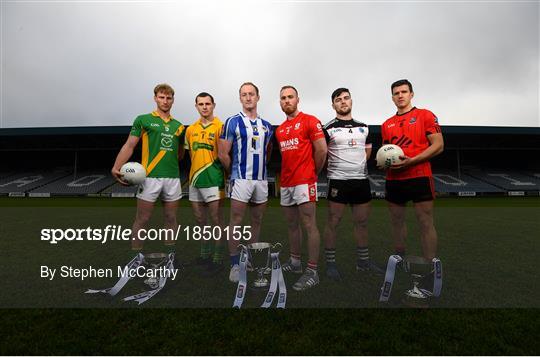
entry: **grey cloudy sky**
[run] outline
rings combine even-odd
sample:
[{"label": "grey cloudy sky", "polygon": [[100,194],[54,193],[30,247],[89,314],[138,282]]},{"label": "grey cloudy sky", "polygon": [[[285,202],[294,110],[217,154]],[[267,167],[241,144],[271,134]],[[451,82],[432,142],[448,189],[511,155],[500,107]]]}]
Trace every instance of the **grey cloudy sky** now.
[{"label": "grey cloudy sky", "polygon": [[279,87],[290,83],[299,89],[301,110],[319,117],[323,123],[331,119],[330,93],[340,85],[350,88],[354,101],[353,116],[369,124],[379,125],[396,111],[390,97],[389,83],[406,77],[414,83],[416,106],[431,109],[444,125],[539,126],[539,2],[350,2],[314,2],[210,0],[171,2],[128,1],[26,1],[1,1],[1,128],[95,125],[130,125],[136,115],[154,110],[152,89],[156,83],[168,82],[177,90],[173,116],[188,125],[198,118],[193,99],[199,91],[209,91],[217,101],[216,113],[222,120],[240,110],[237,89],[242,82],[254,81],[261,90],[259,113],[273,124],[280,124],[284,118],[279,106]]}]

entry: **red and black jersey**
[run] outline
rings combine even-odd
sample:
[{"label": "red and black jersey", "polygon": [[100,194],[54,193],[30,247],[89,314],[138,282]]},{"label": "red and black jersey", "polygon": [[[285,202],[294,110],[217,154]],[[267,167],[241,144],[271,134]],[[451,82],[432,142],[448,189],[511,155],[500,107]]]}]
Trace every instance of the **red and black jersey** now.
[{"label": "red and black jersey", "polygon": [[[383,144],[394,144],[401,147],[405,155],[412,158],[420,154],[430,146],[428,138],[429,135],[441,132],[437,117],[431,111],[414,107],[409,112],[401,114],[397,114],[385,121],[382,125],[381,129]],[[387,180],[400,180],[418,177],[432,176],[431,165],[426,161],[401,171],[387,170]]]}]

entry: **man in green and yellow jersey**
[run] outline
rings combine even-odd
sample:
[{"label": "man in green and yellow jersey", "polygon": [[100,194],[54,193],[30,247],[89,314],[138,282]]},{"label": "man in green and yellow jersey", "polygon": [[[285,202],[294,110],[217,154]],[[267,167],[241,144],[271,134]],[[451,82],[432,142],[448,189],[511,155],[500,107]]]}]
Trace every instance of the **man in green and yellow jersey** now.
[{"label": "man in green and yellow jersey", "polygon": [[[207,231],[203,228],[207,225],[207,217],[209,216],[213,226],[209,231],[214,232],[213,228],[217,226],[221,229],[222,225],[222,213],[221,203],[224,196],[224,178],[223,169],[218,158],[218,140],[221,133],[223,123],[214,115],[215,101],[209,93],[203,92],[197,95],[195,99],[195,106],[200,116],[198,120],[187,128],[185,138],[185,149],[189,150],[191,165],[189,177],[189,200],[191,201],[196,221],[203,231]],[[219,237],[206,237],[211,239],[205,240],[203,234],[200,255],[196,260],[196,264],[207,266],[206,274],[211,275],[223,269],[223,245],[221,240],[213,240]]]},{"label": "man in green and yellow jersey", "polygon": [[[179,161],[183,155],[184,151],[181,144],[184,140],[185,128],[181,123],[172,117],[170,113],[174,100],[174,89],[166,84],[158,84],[154,90],[154,100],[157,106],[156,110],[149,114],[140,115],[135,119],[128,138],[118,154],[111,172],[115,179],[123,185],[127,185],[120,172],[122,165],[128,161],[132,155],[137,144],[142,140],[142,164],[146,170],[147,178],[139,187],[137,195],[137,210],[135,220],[133,224],[131,246],[133,251],[142,252],[144,240],[139,239],[139,232],[145,228],[152,214],[155,203],[159,197],[163,203],[164,217],[164,226],[168,229],[176,230],[178,225],[176,217],[178,202],[181,197],[181,185],[179,175]],[[169,252],[174,252],[174,242],[173,237],[166,237],[165,244]]]}]

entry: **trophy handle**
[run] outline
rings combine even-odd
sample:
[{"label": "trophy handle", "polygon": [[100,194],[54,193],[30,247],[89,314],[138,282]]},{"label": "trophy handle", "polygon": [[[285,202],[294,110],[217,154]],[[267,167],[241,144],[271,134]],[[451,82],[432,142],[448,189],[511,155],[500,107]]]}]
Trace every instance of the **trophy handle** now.
[{"label": "trophy handle", "polygon": [[246,245],[239,243],[241,244],[238,244],[237,248],[238,252],[242,252],[240,251],[244,250],[248,251],[248,249]]},{"label": "trophy handle", "polygon": [[277,243],[276,242],[273,246],[272,245],[270,250],[273,252],[280,252],[282,247],[282,244],[278,242]]}]

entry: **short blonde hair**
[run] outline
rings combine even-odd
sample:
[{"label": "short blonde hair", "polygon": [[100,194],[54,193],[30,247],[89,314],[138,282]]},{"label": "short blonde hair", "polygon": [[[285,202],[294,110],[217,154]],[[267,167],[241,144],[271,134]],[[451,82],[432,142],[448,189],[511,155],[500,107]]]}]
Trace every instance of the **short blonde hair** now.
[{"label": "short blonde hair", "polygon": [[159,92],[167,93],[165,94],[171,94],[173,97],[175,93],[173,88],[169,85],[165,83],[161,83],[163,84],[158,84],[154,89],[154,93],[155,97]]}]

